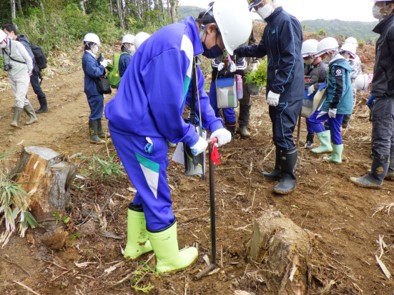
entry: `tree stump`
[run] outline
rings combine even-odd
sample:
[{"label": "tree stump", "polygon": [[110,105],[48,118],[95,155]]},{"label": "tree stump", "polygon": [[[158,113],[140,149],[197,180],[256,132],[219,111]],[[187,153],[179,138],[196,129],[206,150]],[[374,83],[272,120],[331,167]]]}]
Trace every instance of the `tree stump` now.
[{"label": "tree stump", "polygon": [[38,222],[49,217],[55,211],[63,211],[70,202],[69,186],[76,172],[75,166],[71,163],[62,161],[60,156],[57,152],[45,147],[30,146],[24,148],[16,167],[13,172],[14,178],[20,187],[24,189],[27,193],[27,201],[30,211]]},{"label": "tree stump", "polygon": [[308,269],[307,260],[310,247],[310,239],[307,233],[289,219],[284,217],[280,212],[269,209],[262,216],[254,221],[253,234],[248,246],[248,258],[261,264],[260,267],[265,270],[263,275],[274,289],[280,291],[275,294],[283,295],[298,294],[296,295],[307,294],[309,284],[308,279]]}]

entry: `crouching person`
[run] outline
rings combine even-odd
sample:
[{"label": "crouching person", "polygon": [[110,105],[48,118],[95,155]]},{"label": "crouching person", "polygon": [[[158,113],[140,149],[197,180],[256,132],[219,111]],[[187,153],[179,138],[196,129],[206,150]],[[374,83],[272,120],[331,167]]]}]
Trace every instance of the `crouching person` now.
[{"label": "crouching person", "polygon": [[[167,141],[174,143],[182,142],[191,148],[194,155],[202,154],[208,145],[207,141],[196,133],[195,127],[184,121],[182,117],[186,97],[190,84],[199,82],[197,90],[200,94],[205,92],[203,86],[203,77],[194,61],[196,56],[200,54],[212,58],[222,55],[224,48],[231,54],[235,48],[247,40],[251,31],[252,23],[247,6],[246,1],[240,0],[227,1],[218,0],[196,21],[191,16],[182,21],[164,27],[147,39],[136,52],[125,72],[115,97],[106,104],[105,112],[112,141],[130,179],[137,191],[133,200],[128,209],[127,243],[124,256],[133,259],[153,250],[156,256],[156,271],[160,273],[177,271],[189,267],[199,256],[196,248],[190,247],[179,250],[177,235],[177,224],[172,208],[172,201],[166,173],[168,165],[168,148]],[[210,138],[217,138],[219,146],[231,142],[231,133],[224,128],[221,119],[216,117],[210,105],[208,95],[200,95],[200,108],[203,126],[212,132]],[[232,32],[230,35],[220,32]]]},{"label": "crouching person", "polygon": [[28,88],[30,83],[30,79],[33,69],[33,62],[25,47],[19,42],[8,38],[6,33],[2,30],[0,30],[0,47],[2,50],[2,54],[4,66],[4,70],[7,71],[10,84],[16,100],[15,105],[13,119],[10,126],[16,127],[20,127],[19,122],[22,112],[24,111],[28,114],[29,118],[25,124],[29,125],[37,121],[37,118],[34,110],[27,97]]}]

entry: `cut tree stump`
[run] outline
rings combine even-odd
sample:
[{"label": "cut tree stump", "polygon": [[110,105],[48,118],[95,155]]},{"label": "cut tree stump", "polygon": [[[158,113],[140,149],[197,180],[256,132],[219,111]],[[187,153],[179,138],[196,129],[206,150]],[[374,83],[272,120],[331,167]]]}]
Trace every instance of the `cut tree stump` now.
[{"label": "cut tree stump", "polygon": [[14,178],[20,187],[24,189],[27,193],[29,209],[38,222],[51,216],[54,211],[62,212],[70,202],[69,187],[76,172],[76,167],[71,163],[62,161],[60,156],[57,152],[45,147],[30,146],[24,148],[16,167],[13,172]]},{"label": "cut tree stump", "polygon": [[296,295],[308,294],[308,287],[310,284],[308,281],[308,255],[310,248],[310,237],[304,230],[292,222],[292,220],[283,216],[279,211],[269,209],[259,218],[254,221],[253,234],[248,246],[248,258],[253,261],[259,263],[259,268],[264,269],[263,275],[274,289],[280,291],[275,294],[283,295],[298,294]]}]

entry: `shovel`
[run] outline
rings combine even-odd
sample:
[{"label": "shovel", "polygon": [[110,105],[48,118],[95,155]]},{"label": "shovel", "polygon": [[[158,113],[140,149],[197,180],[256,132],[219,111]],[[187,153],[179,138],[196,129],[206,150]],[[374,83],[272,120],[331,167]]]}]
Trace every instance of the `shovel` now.
[{"label": "shovel", "polygon": [[211,231],[211,260],[210,265],[197,274],[195,278],[199,279],[207,274],[216,268],[216,231],[215,202],[215,198],[214,175],[214,167],[215,163],[212,159],[212,152],[214,145],[217,141],[216,137],[210,141],[209,146],[209,178],[210,200],[210,209]]}]

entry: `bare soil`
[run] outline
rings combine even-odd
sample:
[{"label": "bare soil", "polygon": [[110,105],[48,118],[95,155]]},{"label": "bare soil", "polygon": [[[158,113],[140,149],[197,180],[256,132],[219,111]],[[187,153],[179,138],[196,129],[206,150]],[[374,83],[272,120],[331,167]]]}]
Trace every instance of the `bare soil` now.
[{"label": "bare soil", "polygon": [[[315,236],[309,256],[310,294],[394,294],[393,279],[387,279],[374,258],[381,254],[377,240],[382,236],[386,246],[381,259],[389,271],[394,272],[394,221],[390,207],[393,202],[394,182],[386,181],[381,190],[370,190],[357,187],[350,183],[349,177],[363,174],[370,168],[371,136],[371,124],[368,119],[368,110],[365,104],[367,93],[359,93],[358,103],[348,129],[343,131],[344,145],[344,161],[341,165],[329,164],[323,161],[321,156],[304,149],[303,144],[306,134],[305,122],[302,120],[297,173],[298,183],[296,191],[286,197],[272,194],[273,183],[261,177],[261,169],[273,169],[274,153],[271,137],[271,127],[263,94],[253,98],[250,129],[253,137],[241,140],[238,135],[233,142],[220,148],[222,163],[215,168],[217,256],[218,267],[214,274],[195,281],[194,276],[207,265],[202,257],[210,254],[209,180],[185,176],[183,167],[171,162],[168,171],[174,209],[178,222],[178,237],[180,246],[198,245],[199,257],[196,263],[188,269],[174,274],[156,275],[153,270],[155,257],[148,253],[135,261],[124,261],[120,248],[125,246],[127,205],[134,195],[127,177],[112,178],[108,181],[99,181],[88,177],[76,179],[72,192],[72,203],[66,213],[71,221],[58,223],[69,235],[65,246],[58,250],[47,247],[40,240],[46,228],[31,229],[23,240],[16,233],[0,252],[0,294],[57,294],[142,294],[143,290],[152,294],[239,294],[240,290],[256,294],[277,294],[278,286],[268,280],[264,264],[247,260],[247,244],[251,237],[253,220],[270,207],[278,210]],[[106,146],[90,145],[88,138],[88,119],[89,109],[83,89],[83,74],[79,63],[82,53],[78,52],[73,56],[61,56],[62,63],[51,64],[42,85],[48,97],[49,112],[39,115],[38,123],[18,129],[10,127],[14,100],[5,77],[0,79],[0,131],[1,151],[13,149],[18,153],[22,146],[35,145],[51,148],[77,164],[82,174],[88,170],[88,162],[72,156],[78,153],[88,156],[94,154],[107,155]],[[365,58],[367,70],[372,68],[371,54]],[[28,94],[36,108],[38,104],[32,92]],[[114,151],[110,143],[107,150]]]}]

